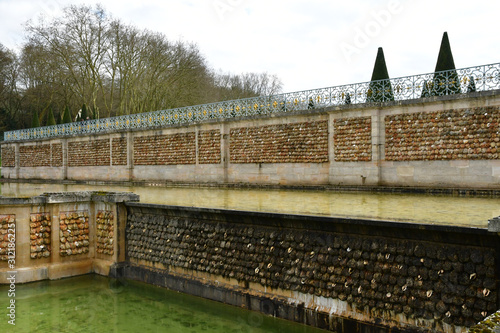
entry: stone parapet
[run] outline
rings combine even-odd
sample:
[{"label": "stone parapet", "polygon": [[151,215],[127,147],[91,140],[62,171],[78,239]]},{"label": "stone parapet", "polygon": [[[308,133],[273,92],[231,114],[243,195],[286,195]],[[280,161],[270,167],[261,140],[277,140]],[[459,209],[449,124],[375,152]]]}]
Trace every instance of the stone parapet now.
[{"label": "stone parapet", "polygon": [[[124,233],[120,231],[120,225],[125,226],[126,213],[123,203],[127,201],[139,201],[138,196],[132,193],[88,192],[49,193],[29,198],[12,198],[0,197],[0,284],[8,282],[7,278],[15,273],[17,283],[29,282],[45,279],[54,279],[93,272],[101,273],[109,271],[110,265],[124,259],[124,250],[119,248],[124,244]],[[97,267],[93,260],[99,260]]]}]

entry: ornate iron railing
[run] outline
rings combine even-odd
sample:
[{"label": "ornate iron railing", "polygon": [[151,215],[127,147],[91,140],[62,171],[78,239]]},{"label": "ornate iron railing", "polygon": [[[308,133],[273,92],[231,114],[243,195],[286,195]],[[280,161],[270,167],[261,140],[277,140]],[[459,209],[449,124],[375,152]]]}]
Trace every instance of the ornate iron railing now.
[{"label": "ornate iron railing", "polygon": [[202,121],[212,119],[223,119],[259,115],[265,116],[271,114],[349,104],[353,104],[408,100],[424,97],[500,89],[500,63],[491,64],[454,70],[416,75],[404,77],[345,85],[267,96],[235,100],[136,114],[49,126],[4,132],[4,140],[9,141],[38,139],[59,136],[99,133],[118,130],[135,129],[144,129]]}]

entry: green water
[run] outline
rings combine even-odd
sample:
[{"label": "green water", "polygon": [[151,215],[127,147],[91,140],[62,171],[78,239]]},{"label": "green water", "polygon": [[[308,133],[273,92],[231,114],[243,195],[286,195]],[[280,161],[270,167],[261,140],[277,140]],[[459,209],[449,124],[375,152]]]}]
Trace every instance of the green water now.
[{"label": "green water", "polygon": [[194,333],[202,332],[237,333],[246,332],[259,333],[263,332],[304,333],[325,332],[325,331],[267,316],[258,313],[149,285],[132,281],[120,282],[96,275],[86,275],[55,281],[45,281],[27,284],[19,284],[15,286],[15,298],[16,311],[15,326],[8,324],[7,309],[9,303],[8,286],[0,286],[0,307],[2,313],[0,323],[0,332],[55,332],[59,333],[98,332],[137,333],[135,332]]},{"label": "green water", "polygon": [[358,192],[312,191],[286,190],[179,187],[137,187],[93,185],[32,184],[28,183],[2,183],[0,187],[2,196],[13,197],[28,197],[48,192],[60,192],[92,190],[133,192],[139,195],[142,203],[230,209],[265,212],[357,218],[364,218],[416,223],[464,226],[486,228],[489,220],[500,215],[500,199],[487,197],[462,197],[439,195],[405,194]]}]

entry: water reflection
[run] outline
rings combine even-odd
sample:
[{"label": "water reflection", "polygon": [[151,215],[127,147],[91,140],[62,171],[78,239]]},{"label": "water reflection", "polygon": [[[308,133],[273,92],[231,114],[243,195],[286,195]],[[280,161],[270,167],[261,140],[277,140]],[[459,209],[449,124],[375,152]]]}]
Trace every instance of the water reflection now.
[{"label": "water reflection", "polygon": [[[26,284],[17,284],[16,289],[16,326],[9,325],[5,318],[0,319],[0,332],[65,332],[69,333],[84,332],[122,332],[202,333],[234,332],[273,333],[285,332],[294,333],[319,333],[325,331],[268,316],[204,299],[137,282],[125,280],[119,286],[113,281],[105,277],[94,275],[88,275],[53,281],[44,281]],[[0,286],[0,304],[3,308],[9,301],[7,297],[8,285]]]},{"label": "water reflection", "polygon": [[442,224],[478,227],[487,227],[487,220],[500,215],[500,198],[460,197],[428,195],[356,192],[312,191],[288,190],[239,189],[217,188],[183,187],[139,187],[92,185],[34,184],[22,183],[6,183],[1,185],[1,192],[3,196],[27,197],[47,192],[94,190],[105,191],[116,191],[133,192],[139,194],[143,203],[215,208],[314,215],[346,217],[368,218],[434,224]]}]

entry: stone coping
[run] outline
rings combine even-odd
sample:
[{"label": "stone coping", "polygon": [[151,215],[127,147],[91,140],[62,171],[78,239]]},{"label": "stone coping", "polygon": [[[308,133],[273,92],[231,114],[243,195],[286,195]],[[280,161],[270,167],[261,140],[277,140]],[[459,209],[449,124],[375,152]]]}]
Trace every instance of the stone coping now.
[{"label": "stone coping", "polygon": [[0,197],[0,205],[25,205],[29,204],[36,205],[60,203],[79,202],[87,202],[91,201],[98,202],[109,202],[113,203],[126,202],[139,202],[139,195],[127,192],[113,192],[91,191],[79,191],[77,192],[66,192],[44,193],[40,195],[26,198]]},{"label": "stone coping", "polygon": [[453,243],[463,245],[480,246],[494,246],[497,241],[497,233],[487,228],[469,227],[383,220],[372,219],[337,217],[278,213],[206,208],[175,206],[127,202],[125,205],[130,213],[138,212],[155,214],[159,211],[166,215],[183,218],[195,218],[218,223],[245,224],[251,226],[271,226],[283,228],[301,229],[307,231],[334,232],[385,237],[398,237],[410,240],[431,241],[449,241]]},{"label": "stone coping", "polygon": [[269,184],[235,183],[201,182],[197,183],[168,181],[161,180],[155,181],[147,180],[115,181],[111,180],[107,181],[101,180],[70,180],[66,179],[62,180],[32,179],[14,179],[0,178],[0,184],[7,183],[56,184],[68,185],[111,186],[134,187],[162,187],[211,188],[234,189],[251,189],[274,190],[322,191],[327,191],[341,193],[349,193],[358,192],[410,194],[434,195],[458,197],[485,197],[500,198],[500,189],[475,188],[457,187],[428,187],[406,186],[366,185],[333,185],[329,184],[319,185],[289,185]]}]

